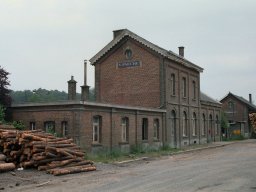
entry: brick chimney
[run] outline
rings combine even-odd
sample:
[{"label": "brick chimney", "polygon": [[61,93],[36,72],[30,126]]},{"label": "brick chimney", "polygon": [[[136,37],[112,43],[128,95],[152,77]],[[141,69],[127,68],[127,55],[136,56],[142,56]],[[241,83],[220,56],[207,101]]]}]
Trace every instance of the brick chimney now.
[{"label": "brick chimney", "polygon": [[181,46],[177,48],[179,48],[179,55],[182,57],[184,57],[184,48],[185,47]]},{"label": "brick chimney", "polygon": [[87,60],[84,60],[84,84],[85,85],[81,86],[81,101],[88,101],[89,97],[89,86],[87,84]]},{"label": "brick chimney", "polygon": [[252,94],[249,94],[249,101],[252,105]]},{"label": "brick chimney", "polygon": [[75,81],[73,76],[71,76],[71,80],[68,81],[68,100],[75,100],[76,98],[76,83],[78,82]]}]

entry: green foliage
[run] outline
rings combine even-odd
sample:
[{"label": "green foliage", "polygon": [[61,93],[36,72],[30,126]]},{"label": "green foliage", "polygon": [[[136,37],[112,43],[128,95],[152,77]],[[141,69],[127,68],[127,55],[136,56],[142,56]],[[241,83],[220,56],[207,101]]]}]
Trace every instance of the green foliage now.
[{"label": "green foliage", "polygon": [[[11,95],[13,102],[14,103],[18,104],[16,103],[37,102],[49,102],[64,101],[68,100],[68,95],[67,93],[63,91],[53,90],[48,90],[40,88],[32,91],[31,90],[17,91],[13,91],[12,90]],[[95,89],[93,88],[91,88],[89,94],[89,101],[95,101]],[[81,94],[77,93],[76,98],[76,100],[80,100],[81,98]]]},{"label": "green foliage", "polygon": [[223,141],[236,141],[243,140],[246,138],[242,135],[232,135],[232,137],[230,138],[223,138]]},{"label": "green foliage", "polygon": [[223,111],[221,114],[221,127],[225,129],[228,129],[229,128],[229,124],[225,113]]},{"label": "green foliage", "polygon": [[0,104],[4,106],[5,107],[7,107],[11,105],[11,98],[10,94],[11,90],[7,88],[9,87],[7,86],[10,86],[10,81],[8,80],[8,76],[10,73],[8,72],[0,66]]},{"label": "green foliage", "polygon": [[3,107],[4,106],[0,104],[0,122],[4,122],[5,120],[5,110],[7,110]]},{"label": "green foliage", "polygon": [[17,121],[13,121],[12,125],[17,129],[20,130],[24,130],[25,129],[25,125],[21,122]]}]

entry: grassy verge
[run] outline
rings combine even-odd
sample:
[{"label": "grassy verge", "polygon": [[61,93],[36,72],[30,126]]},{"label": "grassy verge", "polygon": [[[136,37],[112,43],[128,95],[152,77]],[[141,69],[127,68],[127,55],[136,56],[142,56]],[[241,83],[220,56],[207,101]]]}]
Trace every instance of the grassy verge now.
[{"label": "grassy verge", "polygon": [[165,146],[161,147],[159,150],[153,149],[145,149],[140,146],[132,146],[131,149],[130,153],[121,152],[120,150],[116,149],[117,150],[107,151],[101,151],[100,153],[94,154],[87,154],[87,158],[91,160],[96,162],[111,163],[119,161],[122,161],[131,160],[143,157],[159,157],[164,155],[168,155],[175,152],[181,151],[181,149],[176,149]]}]

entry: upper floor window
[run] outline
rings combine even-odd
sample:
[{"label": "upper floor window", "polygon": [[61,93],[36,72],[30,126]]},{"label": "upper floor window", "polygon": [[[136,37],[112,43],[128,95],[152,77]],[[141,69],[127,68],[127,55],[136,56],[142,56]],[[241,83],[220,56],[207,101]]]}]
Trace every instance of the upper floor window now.
[{"label": "upper floor window", "polygon": [[183,77],[182,80],[182,91],[183,97],[187,97],[187,82],[185,77]]},{"label": "upper floor window", "polygon": [[154,124],[153,122],[154,130],[154,137],[153,135],[154,140],[159,140],[159,119],[154,119]]},{"label": "upper floor window", "polygon": [[171,74],[171,95],[175,95],[176,94],[175,91],[176,87],[175,82],[175,74]]},{"label": "upper floor window", "polygon": [[123,143],[124,142],[128,142],[128,133],[129,119],[126,117],[125,117],[121,119],[121,127],[122,131],[121,129],[122,135],[122,139],[121,137]]},{"label": "upper floor window", "polygon": [[196,99],[196,82],[194,81],[192,82],[193,90],[193,99]]},{"label": "upper floor window", "polygon": [[142,140],[148,140],[148,119],[147,118],[143,118],[142,121]]},{"label": "upper floor window", "polygon": [[230,101],[228,103],[228,107],[229,111],[234,111],[234,102]]},{"label": "upper floor window", "polygon": [[101,123],[102,119],[101,116],[94,116],[93,119],[93,143],[100,143],[101,141]]}]

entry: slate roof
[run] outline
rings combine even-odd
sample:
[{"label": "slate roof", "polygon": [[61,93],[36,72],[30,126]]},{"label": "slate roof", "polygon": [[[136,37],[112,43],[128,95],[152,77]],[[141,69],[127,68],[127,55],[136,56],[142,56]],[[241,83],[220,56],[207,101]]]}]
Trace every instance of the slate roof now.
[{"label": "slate roof", "polygon": [[216,104],[221,105],[221,103],[216,100],[215,100],[204,93],[202,92],[200,92],[200,100],[203,101]]},{"label": "slate roof", "polygon": [[129,37],[135,40],[140,43],[156,52],[164,57],[177,62],[189,68],[195,69],[196,70],[200,72],[203,72],[203,68],[200,67],[180,56],[171,51],[167,50],[164,49],[150,42],[143,38],[132,32],[127,29],[123,29],[121,30],[117,30],[120,31],[119,35],[116,37],[101,50],[94,56],[90,59],[91,65],[93,65],[101,58],[106,54],[116,45],[122,40],[126,37]]},{"label": "slate roof", "polygon": [[254,110],[252,111],[256,111],[256,106],[255,105],[251,103],[247,100],[244,98],[240,96],[238,96],[230,92],[229,91],[228,95],[227,95],[222,99],[220,100],[222,101],[229,96],[231,96],[235,97],[235,98],[243,103],[249,107],[249,109]]}]

